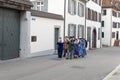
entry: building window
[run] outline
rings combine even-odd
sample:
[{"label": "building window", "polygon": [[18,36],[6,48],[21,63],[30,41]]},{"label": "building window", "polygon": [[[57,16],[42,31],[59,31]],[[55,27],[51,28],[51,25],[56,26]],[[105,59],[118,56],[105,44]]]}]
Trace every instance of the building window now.
[{"label": "building window", "polygon": [[41,0],[37,2],[37,10],[40,11],[44,11],[44,2],[45,1]]},{"label": "building window", "polygon": [[94,20],[97,21],[97,12],[94,12],[94,16],[93,14],[94,17]]},{"label": "building window", "polygon": [[99,20],[97,21],[101,22],[101,14],[99,12]]},{"label": "building window", "polygon": [[68,24],[68,36],[71,37],[76,37],[76,25],[74,24]]},{"label": "building window", "polygon": [[91,21],[93,17],[92,14],[92,10],[90,10],[90,19]]},{"label": "building window", "polygon": [[37,37],[36,36],[32,36],[31,38],[31,42],[36,42],[37,41]]},{"label": "building window", "polygon": [[98,40],[100,40],[100,32],[101,32],[99,27],[98,30]]},{"label": "building window", "polygon": [[99,4],[101,7],[101,0],[99,0]]},{"label": "building window", "polygon": [[102,14],[105,15],[107,14],[107,11],[105,10],[104,9]]},{"label": "building window", "polygon": [[91,27],[87,27],[87,41],[89,41],[89,46],[91,46]]},{"label": "building window", "polygon": [[117,28],[117,23],[115,22],[113,22],[113,28]]},{"label": "building window", "polygon": [[112,38],[115,38],[115,32],[112,32]]},{"label": "building window", "polygon": [[88,9],[88,18],[89,20],[91,16],[91,12],[89,8]]},{"label": "building window", "polygon": [[95,13],[92,9],[92,20],[94,20],[94,17],[97,17],[93,14]]},{"label": "building window", "polygon": [[84,5],[78,2],[78,15],[82,17],[84,17]]},{"label": "building window", "polygon": [[118,28],[120,28],[120,23],[118,23]]},{"label": "building window", "polygon": [[118,17],[120,17],[120,13],[118,13]]},{"label": "building window", "polygon": [[74,0],[68,0],[68,12],[73,15],[77,14],[76,13],[76,1]]},{"label": "building window", "polygon": [[102,38],[104,38],[104,32],[102,32]]},{"label": "building window", "polygon": [[113,16],[116,17],[117,17],[117,13],[114,11],[112,11]]},{"label": "building window", "polygon": [[78,38],[84,38],[84,26],[82,25],[78,25]]},{"label": "building window", "polygon": [[102,27],[104,27],[104,21],[102,21]]}]

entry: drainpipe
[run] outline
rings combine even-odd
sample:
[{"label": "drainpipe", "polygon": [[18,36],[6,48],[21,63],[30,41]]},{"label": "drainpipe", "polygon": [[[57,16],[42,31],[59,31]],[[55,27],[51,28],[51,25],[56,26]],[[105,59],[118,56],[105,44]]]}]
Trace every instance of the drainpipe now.
[{"label": "drainpipe", "polygon": [[65,32],[66,28],[65,30],[66,26],[65,28],[66,24],[66,0],[64,0],[64,30],[63,37],[64,35],[63,40],[65,40]]},{"label": "drainpipe", "polygon": [[[102,31],[102,26],[101,24],[100,35],[100,48],[102,48],[102,39],[101,35]],[[102,0],[101,1],[101,21],[99,22],[102,22]]]},{"label": "drainpipe", "polygon": [[[111,41],[112,43],[112,24],[113,26],[112,19],[112,11],[111,12],[111,24],[110,29],[111,27],[110,36],[110,46],[112,46]],[[112,7],[111,9],[112,10]]]},{"label": "drainpipe", "polygon": [[85,2],[85,38],[87,41],[86,32],[86,27],[87,29],[86,24],[86,6],[87,0]]},{"label": "drainpipe", "polygon": [[87,9],[86,4],[89,0],[85,0],[85,39],[87,39],[86,34],[87,30],[86,32],[87,29],[86,22],[87,17],[86,19],[87,14],[86,16],[86,9],[87,11],[86,7]]},{"label": "drainpipe", "polygon": [[[112,5],[111,8],[111,22],[110,31],[111,29],[110,34],[110,46],[112,46],[111,41],[112,43],[112,25],[113,27],[112,18]],[[112,4],[112,0],[111,1],[111,6]]]}]

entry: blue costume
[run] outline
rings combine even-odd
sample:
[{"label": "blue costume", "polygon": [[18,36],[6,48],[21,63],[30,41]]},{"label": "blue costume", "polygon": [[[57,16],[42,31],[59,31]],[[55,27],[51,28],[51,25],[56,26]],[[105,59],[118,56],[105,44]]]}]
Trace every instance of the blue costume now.
[{"label": "blue costume", "polygon": [[74,45],[74,55],[77,56],[79,55],[79,42],[76,42],[75,40]]},{"label": "blue costume", "polygon": [[81,55],[83,58],[86,54],[87,56],[85,44],[85,40],[83,38],[81,41],[81,48],[82,52],[81,50]]},{"label": "blue costume", "polygon": [[57,42],[58,48],[58,58],[62,58],[62,53],[64,48],[63,47],[63,42]]},{"label": "blue costume", "polygon": [[81,56],[81,50],[82,52],[81,45],[81,39],[78,44],[78,47],[79,55],[77,56]]}]

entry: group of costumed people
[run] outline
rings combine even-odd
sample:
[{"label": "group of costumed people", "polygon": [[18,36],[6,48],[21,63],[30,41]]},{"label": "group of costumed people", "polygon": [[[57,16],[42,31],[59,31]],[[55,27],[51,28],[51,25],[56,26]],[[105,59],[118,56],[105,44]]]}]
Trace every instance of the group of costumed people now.
[{"label": "group of costumed people", "polygon": [[57,43],[58,47],[58,58],[66,57],[66,59],[69,59],[81,57],[85,57],[87,54],[86,49],[87,45],[87,41],[83,38],[76,38],[72,37],[68,38],[65,38],[64,43],[60,37]]}]

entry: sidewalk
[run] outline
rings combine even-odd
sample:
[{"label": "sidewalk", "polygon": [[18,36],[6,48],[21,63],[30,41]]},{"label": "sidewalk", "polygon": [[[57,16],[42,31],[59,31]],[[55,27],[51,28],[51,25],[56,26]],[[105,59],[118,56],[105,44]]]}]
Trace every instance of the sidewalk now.
[{"label": "sidewalk", "polygon": [[108,73],[108,77],[107,75],[103,80],[120,80],[120,65],[109,74]]}]

